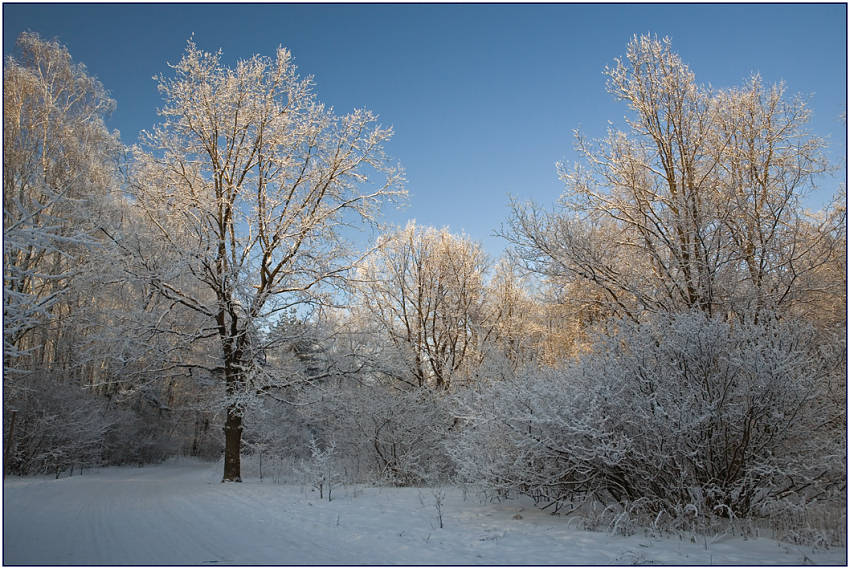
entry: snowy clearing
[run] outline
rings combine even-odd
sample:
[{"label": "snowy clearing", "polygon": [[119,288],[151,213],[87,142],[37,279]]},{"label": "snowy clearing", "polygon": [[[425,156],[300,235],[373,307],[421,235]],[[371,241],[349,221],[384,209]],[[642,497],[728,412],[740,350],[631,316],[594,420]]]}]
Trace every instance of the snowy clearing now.
[{"label": "snowy clearing", "polygon": [[846,549],[815,550],[762,538],[752,539],[723,536],[712,539],[671,537],[662,539],[636,535],[624,537],[576,529],[577,520],[549,515],[520,502],[482,503],[477,497],[454,488],[445,490],[442,511],[444,528],[440,529],[434,490],[410,488],[339,487],[330,503],[305,487],[278,485],[251,479],[241,484],[219,484],[219,465],[182,462],[141,468],[107,468],[57,480],[48,477],[8,478],[4,484],[3,564],[171,564],[293,564],[297,565],[364,564],[559,564],[846,564]]}]

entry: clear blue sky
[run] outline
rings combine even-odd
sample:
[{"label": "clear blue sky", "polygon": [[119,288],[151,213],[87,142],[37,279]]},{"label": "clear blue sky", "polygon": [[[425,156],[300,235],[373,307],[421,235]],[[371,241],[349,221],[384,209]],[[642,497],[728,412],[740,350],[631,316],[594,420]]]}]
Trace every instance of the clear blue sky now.
[{"label": "clear blue sky", "polygon": [[[422,223],[464,231],[496,255],[505,245],[491,234],[507,217],[508,194],[553,204],[563,189],[555,174],[555,161],[574,162],[572,130],[579,127],[590,136],[604,135],[608,119],[621,126],[626,109],[606,94],[602,69],[623,53],[632,34],[649,33],[671,37],[674,46],[702,82],[720,88],[739,84],[752,72],[759,72],[767,83],[785,80],[789,92],[811,95],[812,131],[830,139],[830,159],[843,164],[846,153],[846,104],[847,4],[514,4],[510,5],[308,4],[3,4],[3,50],[10,55],[17,34],[28,29],[58,40],[102,82],[119,104],[108,126],[119,129],[125,144],[136,142],[139,130],[152,127],[161,103],[152,76],[167,71],[166,62],[177,62],[192,32],[199,47],[211,51],[221,48],[226,64],[256,53],[271,55],[279,43],[291,49],[301,73],[315,76],[319,98],[341,112],[365,105],[397,130],[388,151],[406,167],[411,197],[405,211],[389,213],[388,220],[401,224],[411,217]],[[822,179],[823,188],[808,203],[820,207],[845,177],[844,169],[837,176]]]}]

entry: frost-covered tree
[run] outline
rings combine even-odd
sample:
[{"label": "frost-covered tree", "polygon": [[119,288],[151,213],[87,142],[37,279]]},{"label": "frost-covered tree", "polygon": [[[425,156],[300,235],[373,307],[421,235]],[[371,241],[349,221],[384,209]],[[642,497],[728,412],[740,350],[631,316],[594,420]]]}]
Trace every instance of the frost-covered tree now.
[{"label": "frost-covered tree", "polygon": [[491,335],[486,346],[482,347],[483,351],[491,356],[502,357],[514,366],[538,359],[543,335],[539,327],[540,305],[530,294],[528,283],[517,271],[517,267],[504,257],[495,266],[484,293],[492,327]]},{"label": "frost-covered tree", "polygon": [[190,40],[172,75],[157,77],[164,100],[161,124],[145,135],[137,151],[133,188],[135,203],[163,242],[167,255],[158,258],[136,249],[136,275],[148,281],[173,309],[195,313],[205,322],[195,335],[215,341],[218,354],[208,371],[220,380],[225,400],[225,460],[223,481],[240,481],[240,447],[243,414],[256,396],[269,389],[269,375],[257,372],[264,358],[258,342],[279,314],[301,303],[317,301],[323,286],[343,278],[353,261],[343,237],[348,226],[371,222],[380,204],[403,193],[401,170],[387,159],[382,148],[393,132],[378,125],[374,114],[362,108],[340,116],[317,101],[310,79],[299,78],[289,52],[280,47],[273,58],[257,55],[230,68],[222,65],[220,55],[203,52]]},{"label": "frost-covered tree", "polygon": [[448,390],[456,376],[462,379],[480,360],[482,346],[492,334],[496,313],[487,302],[485,274],[488,264],[485,254],[479,245],[464,237],[451,234],[448,230],[417,226],[413,221],[404,228],[383,236],[377,245],[375,253],[358,270],[358,301],[389,340],[407,368],[395,378],[414,387],[428,386]]},{"label": "frost-covered tree", "polygon": [[765,311],[784,310],[798,299],[808,284],[806,277],[831,257],[829,216],[820,221],[804,212],[799,200],[813,187],[813,176],[826,170],[823,141],[805,130],[811,112],[801,98],[786,98],[782,85],[766,88],[757,75],[740,87],[717,92],[696,82],[694,74],[673,50],[669,41],[641,35],[629,43],[626,56],[605,69],[608,91],[631,111],[624,130],[610,129],[606,138],[594,142],[577,133],[575,145],[584,162],[572,170],[559,163],[558,170],[567,187],[558,211],[547,211],[535,205],[515,204],[507,235],[518,247],[529,267],[545,275],[583,285],[572,288],[590,300],[603,298],[609,311],[639,320],[640,313],[698,308],[709,314],[733,312],[746,319]]},{"label": "frost-covered tree", "polygon": [[21,473],[63,469],[69,466],[156,459],[166,451],[173,418],[162,413],[172,403],[168,386],[154,383],[163,367],[156,360],[174,346],[174,341],[154,342],[139,323],[154,321],[144,283],[126,279],[110,238],[123,230],[139,237],[150,234],[136,220],[120,193],[122,148],[116,133],[109,133],[103,122],[115,105],[102,85],[56,41],[46,41],[31,32],[20,36],[15,54],[6,59],[4,83],[4,412],[16,419],[5,424],[10,471]]},{"label": "frost-covered tree", "polygon": [[83,65],[73,61],[67,49],[55,41],[42,40],[36,33],[24,33],[18,38],[16,55],[7,57],[4,67],[3,217],[4,257],[4,378],[34,366],[47,366],[68,355],[65,340],[74,334],[63,335],[64,328],[56,324],[60,315],[67,325],[74,301],[68,299],[69,291],[83,289],[75,285],[76,279],[94,270],[90,251],[102,238],[98,230],[101,219],[107,215],[117,183],[117,158],[121,147],[116,133],[109,133],[103,121],[116,105],[99,81],[90,76]]},{"label": "frost-covered tree", "polygon": [[722,216],[718,219],[728,243],[730,262],[745,269],[738,272],[739,285],[729,292],[727,303],[740,311],[756,313],[793,304],[813,290],[822,290],[831,283],[814,283],[810,277],[831,260],[840,244],[833,236],[847,223],[840,211],[844,200],[836,200],[821,216],[808,214],[801,205],[801,200],[812,187],[812,176],[827,170],[827,164],[823,152],[824,142],[810,133],[807,126],[811,112],[801,97],[787,98],[783,84],[766,87],[758,75],[753,75],[743,86],[718,92],[714,100],[718,147],[714,152],[719,167],[718,192],[722,202]]}]

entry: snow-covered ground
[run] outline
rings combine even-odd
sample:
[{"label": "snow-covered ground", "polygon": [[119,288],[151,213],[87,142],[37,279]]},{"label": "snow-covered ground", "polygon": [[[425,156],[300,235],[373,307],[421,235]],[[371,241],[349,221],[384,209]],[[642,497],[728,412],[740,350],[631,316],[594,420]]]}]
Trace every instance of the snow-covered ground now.
[{"label": "snow-covered ground", "polygon": [[340,487],[331,503],[305,487],[278,485],[251,480],[241,484],[220,484],[218,466],[187,462],[140,468],[106,468],[67,478],[8,478],[4,483],[3,564],[168,564],[293,564],[297,565],[376,564],[528,564],[535,565],[636,564],[846,564],[846,549],[816,550],[760,538],[723,537],[710,539],[628,537],[578,530],[571,518],[552,516],[520,503],[483,503],[458,489],[445,489],[441,530],[433,490],[408,488]]}]

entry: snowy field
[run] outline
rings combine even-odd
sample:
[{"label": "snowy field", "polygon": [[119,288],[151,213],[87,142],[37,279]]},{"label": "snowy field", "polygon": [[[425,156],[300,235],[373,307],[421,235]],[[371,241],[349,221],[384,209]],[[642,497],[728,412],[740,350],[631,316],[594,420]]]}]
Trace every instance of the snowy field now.
[{"label": "snowy field", "polygon": [[140,468],[107,468],[60,480],[44,477],[7,479],[4,484],[3,564],[110,564],[293,564],[297,565],[380,564],[529,564],[533,565],[652,564],[738,564],[846,564],[846,549],[819,550],[763,539],[720,536],[692,541],[685,537],[652,538],[640,535],[625,537],[576,529],[576,520],[546,514],[521,503],[484,503],[458,489],[445,490],[442,514],[444,527],[440,529],[434,490],[410,488],[340,487],[332,502],[322,501],[309,488],[248,481],[241,484],[220,484],[218,466],[186,462]]}]

